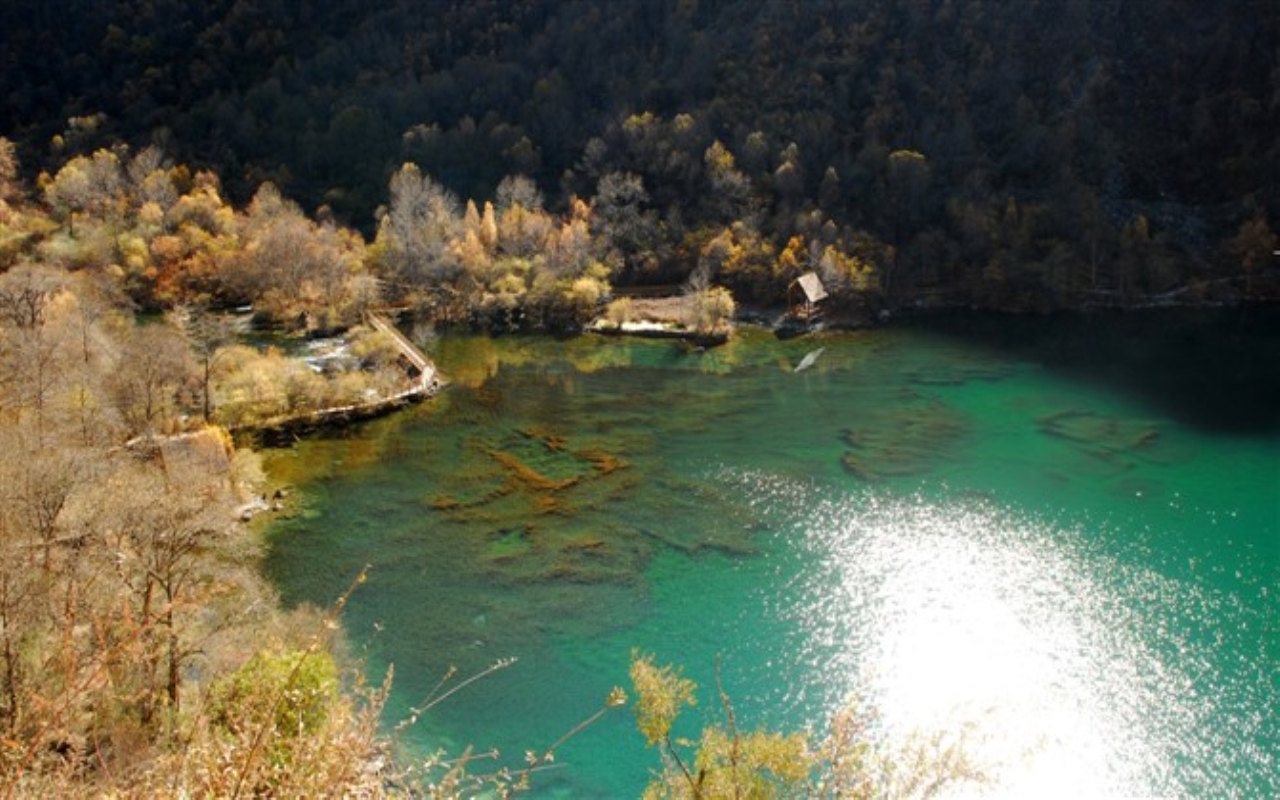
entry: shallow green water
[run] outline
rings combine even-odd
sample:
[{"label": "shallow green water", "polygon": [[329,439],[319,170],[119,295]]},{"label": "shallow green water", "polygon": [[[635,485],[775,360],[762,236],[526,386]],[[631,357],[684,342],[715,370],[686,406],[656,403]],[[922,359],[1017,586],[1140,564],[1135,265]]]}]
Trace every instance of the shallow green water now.
[{"label": "shallow green water", "polygon": [[[876,706],[887,742],[934,730],[967,730],[968,750],[992,781],[966,797],[1260,797],[1280,794],[1276,663],[1280,634],[1280,315],[1257,312],[1048,320],[964,318],[782,342],[747,331],[727,347],[700,354],[671,343],[598,339],[444,338],[427,346],[454,385],[436,401],[399,415],[270,453],[272,479],[297,486],[301,514],[270,527],[268,569],[287,602],[330,603],[366,562],[373,568],[345,615],[349,633],[376,675],[389,662],[397,669],[389,726],[426,695],[451,664],[465,676],[507,656],[520,661],[432,711],[400,737],[407,750],[498,748],[506,765],[545,747],[599,706],[613,684],[625,685],[633,647],[681,664],[709,692],[717,654],[740,721],[792,728],[816,723],[854,694]],[[562,748],[559,768],[538,777],[536,796],[636,797],[658,759],[643,747],[629,711],[615,714]],[[803,355],[825,347],[810,370],[792,372]]]}]

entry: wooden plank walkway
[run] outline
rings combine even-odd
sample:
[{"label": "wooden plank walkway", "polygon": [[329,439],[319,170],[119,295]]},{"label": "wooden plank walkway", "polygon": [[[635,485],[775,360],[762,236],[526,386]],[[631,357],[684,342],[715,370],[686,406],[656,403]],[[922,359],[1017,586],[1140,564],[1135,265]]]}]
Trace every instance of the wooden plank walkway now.
[{"label": "wooden plank walkway", "polygon": [[367,320],[372,327],[389,335],[395,342],[406,362],[417,372],[416,385],[421,389],[425,389],[437,381],[437,371],[433,362],[424,354],[393,324],[379,312],[370,310],[365,313]]}]

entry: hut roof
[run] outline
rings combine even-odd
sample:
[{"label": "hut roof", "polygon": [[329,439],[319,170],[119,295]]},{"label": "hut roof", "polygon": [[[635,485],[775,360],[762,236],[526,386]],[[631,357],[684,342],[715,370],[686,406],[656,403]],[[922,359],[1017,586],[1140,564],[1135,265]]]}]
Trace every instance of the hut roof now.
[{"label": "hut roof", "polygon": [[796,279],[795,283],[799,285],[804,293],[806,298],[809,303],[816,303],[826,298],[828,294],[815,272],[808,272]]}]

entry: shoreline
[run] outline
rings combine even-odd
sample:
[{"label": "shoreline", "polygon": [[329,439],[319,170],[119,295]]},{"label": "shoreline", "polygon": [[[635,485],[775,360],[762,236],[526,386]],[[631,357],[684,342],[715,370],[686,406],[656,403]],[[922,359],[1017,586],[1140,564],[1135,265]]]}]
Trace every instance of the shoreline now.
[{"label": "shoreline", "polygon": [[434,376],[429,383],[386,397],[359,404],[334,407],[288,415],[256,424],[226,429],[234,436],[261,437],[268,440],[278,437],[295,437],[300,434],[331,428],[339,428],[346,425],[378,418],[436,396],[445,384]]}]

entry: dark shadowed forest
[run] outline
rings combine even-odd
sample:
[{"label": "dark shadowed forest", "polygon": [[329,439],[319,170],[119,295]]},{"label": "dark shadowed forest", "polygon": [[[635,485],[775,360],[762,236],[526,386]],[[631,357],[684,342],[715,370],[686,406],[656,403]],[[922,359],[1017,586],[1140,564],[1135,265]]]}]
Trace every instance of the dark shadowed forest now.
[{"label": "dark shadowed forest", "polygon": [[828,253],[874,267],[877,287],[889,306],[977,305],[1018,310],[1229,299],[1275,294],[1275,221],[1280,213],[1280,8],[1264,0],[1206,4],[1178,1],[1056,0],[1011,4],[958,0],[589,0],[324,2],[134,0],[106,3],[12,1],[1,14],[0,133],[18,142],[21,162],[34,172],[106,145],[157,146],[177,160],[216,172],[234,201],[244,202],[267,180],[307,208],[373,233],[391,174],[408,161],[461,197],[492,198],[504,175],[530,176],[556,209],[565,210],[574,196],[589,200],[613,238],[614,282],[680,281],[702,262],[743,299],[777,300],[773,282],[737,261],[795,259],[797,268],[818,267]]}]

